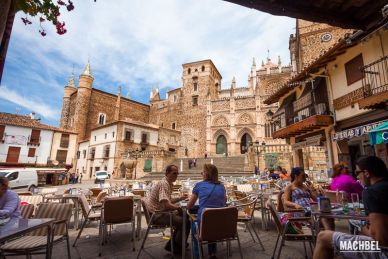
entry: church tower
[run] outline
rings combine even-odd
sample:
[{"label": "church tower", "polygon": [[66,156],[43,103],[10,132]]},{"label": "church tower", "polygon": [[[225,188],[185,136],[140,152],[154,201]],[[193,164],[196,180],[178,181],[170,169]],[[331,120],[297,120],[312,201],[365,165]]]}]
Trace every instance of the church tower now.
[{"label": "church tower", "polygon": [[73,129],[78,133],[78,141],[82,141],[86,138],[85,133],[86,129],[89,110],[89,106],[92,89],[93,79],[94,81],[93,74],[92,76],[89,61],[83,72],[79,77],[79,83],[77,95],[74,119],[74,125]]},{"label": "church tower", "polygon": [[66,85],[64,89],[64,93],[62,110],[61,114],[60,127],[67,129],[71,128],[70,127],[69,123],[70,109],[70,98],[73,93],[77,92],[77,90],[75,86],[74,77],[74,73],[72,73],[69,80]]},{"label": "church tower", "polygon": [[[182,145],[188,149],[188,155],[191,157],[201,157],[204,155],[206,148],[206,125],[207,106],[210,100],[214,100],[218,98],[219,92],[221,89],[221,75],[211,60],[205,60],[183,64],[182,83],[181,93],[182,107],[182,114],[180,119],[181,123],[178,123],[178,130],[181,130],[182,141]],[[184,124],[184,128],[180,127]]]}]

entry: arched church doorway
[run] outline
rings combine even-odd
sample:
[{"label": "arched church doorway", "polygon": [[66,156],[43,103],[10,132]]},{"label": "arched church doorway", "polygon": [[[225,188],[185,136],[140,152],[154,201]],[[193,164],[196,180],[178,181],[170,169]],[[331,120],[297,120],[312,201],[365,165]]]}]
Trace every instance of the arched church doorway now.
[{"label": "arched church doorway", "polygon": [[242,136],[240,144],[240,148],[241,154],[246,154],[244,153],[248,152],[249,146],[251,142],[252,144],[252,139],[250,135],[247,133],[246,133]]},{"label": "arched church doorway", "polygon": [[227,152],[227,141],[225,136],[224,135],[220,135],[217,139],[216,144],[216,154],[227,154],[228,150]]}]

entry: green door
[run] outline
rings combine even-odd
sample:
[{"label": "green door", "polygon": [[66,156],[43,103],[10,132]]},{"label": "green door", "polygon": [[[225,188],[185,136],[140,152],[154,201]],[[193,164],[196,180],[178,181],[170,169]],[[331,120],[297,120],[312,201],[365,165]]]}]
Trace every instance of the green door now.
[{"label": "green door", "polygon": [[226,136],[221,135],[217,138],[216,147],[216,154],[227,154],[227,141],[225,137]]}]

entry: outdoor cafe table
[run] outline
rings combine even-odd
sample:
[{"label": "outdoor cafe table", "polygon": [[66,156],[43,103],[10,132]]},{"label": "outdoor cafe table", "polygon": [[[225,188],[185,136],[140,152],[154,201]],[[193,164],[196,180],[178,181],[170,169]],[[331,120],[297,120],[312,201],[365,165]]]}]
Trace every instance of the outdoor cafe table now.
[{"label": "outdoor cafe table", "polygon": [[79,211],[80,195],[75,194],[63,194],[44,198],[48,201],[51,200],[59,200],[63,203],[67,202],[68,200],[72,200],[75,206],[74,219],[74,228],[75,230],[78,229],[79,221]]},{"label": "outdoor cafe table", "polygon": [[44,227],[48,228],[47,242],[46,251],[46,258],[50,258],[50,243],[52,226],[55,220],[51,218],[33,219],[18,219],[14,218],[5,224],[0,227],[0,244],[1,244],[13,238],[24,235],[34,230]]},{"label": "outdoor cafe table", "polygon": [[312,219],[313,217],[316,233],[316,235],[319,231],[319,222],[320,218],[342,219],[349,220],[367,220],[368,218],[369,217],[365,215],[365,212],[361,211],[360,213],[356,213],[352,210],[348,210],[350,211],[348,213],[344,213],[341,209],[338,212],[337,209],[334,213],[334,211],[326,213],[322,212],[319,211],[318,208],[317,204],[315,204],[311,206],[312,212]]}]

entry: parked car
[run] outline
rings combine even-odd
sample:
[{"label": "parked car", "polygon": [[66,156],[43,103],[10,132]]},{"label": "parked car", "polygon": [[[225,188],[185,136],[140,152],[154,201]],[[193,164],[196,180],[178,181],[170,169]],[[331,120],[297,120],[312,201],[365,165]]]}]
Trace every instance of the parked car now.
[{"label": "parked car", "polygon": [[0,176],[7,177],[9,181],[9,188],[16,191],[16,192],[21,191],[29,191],[34,192],[34,189],[36,189],[38,185],[38,178],[37,171],[33,169],[8,169],[6,170],[0,170]]},{"label": "parked car", "polygon": [[96,183],[94,184],[100,183],[104,183],[105,181],[105,179],[110,178],[110,174],[106,171],[96,171],[95,176],[96,177],[94,182]]}]

